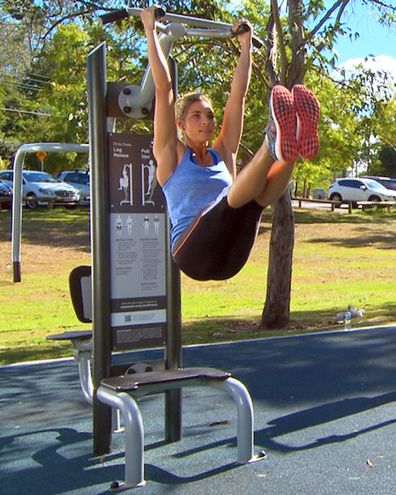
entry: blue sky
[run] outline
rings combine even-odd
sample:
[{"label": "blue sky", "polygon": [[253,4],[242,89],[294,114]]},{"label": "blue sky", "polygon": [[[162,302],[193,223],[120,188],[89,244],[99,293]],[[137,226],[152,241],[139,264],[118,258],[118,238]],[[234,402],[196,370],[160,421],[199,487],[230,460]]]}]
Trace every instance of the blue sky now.
[{"label": "blue sky", "polygon": [[354,6],[347,10],[343,19],[347,26],[354,32],[358,32],[360,36],[357,40],[352,42],[348,39],[344,38],[337,43],[336,49],[338,53],[340,62],[343,62],[349,59],[364,57],[371,54],[376,55],[386,55],[396,59],[396,25],[389,28],[382,26],[374,20],[374,15],[370,13],[368,9],[358,5],[354,1]]},{"label": "blue sky", "polygon": [[[353,72],[354,67],[361,63],[369,67],[373,70],[387,70],[393,77],[396,82],[396,26],[386,27],[382,26],[375,19],[375,14],[371,13],[369,8],[362,6],[361,2],[351,2],[344,13],[343,21],[352,33],[359,32],[359,37],[355,40],[351,41],[346,37],[339,40],[336,45],[335,48],[339,58],[339,66],[344,68],[348,71]],[[365,62],[364,58],[374,54],[375,60],[371,59]]]},{"label": "blue sky", "polygon": [[[335,47],[338,56],[339,66],[347,69],[353,71],[353,67],[361,63],[368,66],[374,70],[379,70],[384,69],[389,71],[393,76],[396,82],[396,24],[390,27],[381,26],[376,19],[376,12],[373,13],[369,7],[362,5],[362,0],[352,0],[348,5],[343,15],[342,20],[352,33],[358,32],[359,36],[356,40],[351,41],[346,37],[340,38]],[[243,2],[243,0],[228,0],[228,5],[237,4]],[[328,8],[333,5],[335,0],[325,0],[325,4]],[[365,61],[363,60],[370,55],[374,55],[376,60]],[[384,0],[384,2],[392,5],[396,5],[396,0]]]}]

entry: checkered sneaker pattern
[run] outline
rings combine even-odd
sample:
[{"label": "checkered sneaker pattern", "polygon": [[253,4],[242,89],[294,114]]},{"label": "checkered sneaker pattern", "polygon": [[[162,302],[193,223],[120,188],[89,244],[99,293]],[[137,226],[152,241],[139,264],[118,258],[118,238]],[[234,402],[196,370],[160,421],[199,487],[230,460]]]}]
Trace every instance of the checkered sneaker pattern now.
[{"label": "checkered sneaker pattern", "polygon": [[302,85],[295,85],[292,89],[292,94],[297,117],[297,127],[296,134],[298,151],[299,155],[306,159],[311,159],[315,157],[319,150],[319,143],[318,126],[320,114],[320,106],[318,101],[312,92],[306,87]]},{"label": "checkered sneaker pattern", "polygon": [[275,85],[271,92],[270,101],[270,115],[268,124],[266,130],[267,141],[271,156],[280,161],[290,163],[296,160],[298,154],[295,134],[296,128],[296,114],[293,103],[293,98],[288,89],[280,85]]}]

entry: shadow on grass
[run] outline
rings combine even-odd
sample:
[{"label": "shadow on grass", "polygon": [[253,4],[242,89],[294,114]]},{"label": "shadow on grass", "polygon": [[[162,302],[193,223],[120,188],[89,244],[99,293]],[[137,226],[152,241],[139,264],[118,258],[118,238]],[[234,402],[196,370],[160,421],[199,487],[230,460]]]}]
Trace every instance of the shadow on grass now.
[{"label": "shadow on grass", "polygon": [[[379,210],[356,211],[350,214],[344,211],[337,210],[333,212],[329,210],[302,210],[294,209],[295,225],[324,224],[352,225],[355,227],[360,224],[366,224],[374,225],[377,223],[384,225],[389,224],[389,230],[393,233],[395,229],[394,225],[396,221],[396,213]],[[268,209],[263,211],[259,233],[259,235],[268,233],[271,229],[272,221],[271,210]],[[364,226],[360,229],[364,232]],[[330,241],[335,240],[332,237]],[[326,238],[323,242],[327,242]],[[320,242],[319,240],[314,242]]]},{"label": "shadow on grass", "polygon": [[357,211],[350,214],[338,211],[320,211],[316,210],[312,211],[305,211],[294,210],[295,220],[296,224],[332,223],[343,224],[363,224],[390,221],[394,221],[396,217],[395,212],[387,212],[375,210]]},{"label": "shadow on grass", "polygon": [[[294,336],[315,332],[329,332],[342,328],[342,322],[336,318],[336,314],[345,308],[338,307],[322,311],[298,311],[292,312],[289,325],[282,329],[264,329],[261,324],[261,316],[249,318],[238,318],[234,316],[215,316],[184,322],[182,326],[182,339],[183,345],[200,344],[274,337],[283,336]],[[12,349],[8,348],[0,349],[0,365],[12,364],[22,362],[55,359],[73,356],[71,345],[67,342],[44,342],[39,344],[32,343],[28,345],[16,347]],[[394,323],[396,319],[396,302],[385,303],[383,308],[370,308],[361,320],[352,320],[352,328],[356,328]],[[48,334],[54,333],[49,330]]]},{"label": "shadow on grass", "polygon": [[[336,307],[327,310],[307,311],[298,311],[292,312],[289,325],[282,329],[264,329],[261,324],[261,317],[245,319],[232,317],[216,316],[183,323],[183,344],[208,343],[258,338],[267,338],[279,336],[290,336],[314,332],[326,332],[342,328],[343,323],[335,316],[345,308]],[[396,303],[392,302],[384,305],[384,308],[372,308],[359,320],[352,320],[352,328],[381,324],[394,323],[396,318]]]},{"label": "shadow on grass", "polygon": [[[75,247],[80,250],[88,251],[90,247],[89,234],[89,208],[77,208],[73,210],[62,208],[39,208],[35,210],[23,210],[22,242],[26,241],[35,244],[55,245],[67,247]],[[350,214],[338,211],[302,210],[294,209],[295,224],[318,224],[322,223],[339,224],[371,224],[379,222],[384,223],[395,221],[395,213],[373,210],[354,212]],[[0,241],[11,241],[11,212],[7,210],[0,213]],[[262,222],[259,234],[266,233],[271,227],[271,209],[263,211]],[[395,241],[392,237],[390,241]],[[45,236],[42,235],[45,230]]]},{"label": "shadow on grass", "polygon": [[389,226],[389,230],[372,230],[368,231],[362,227],[353,229],[357,236],[353,238],[337,238],[336,236],[332,237],[312,239],[308,242],[315,244],[326,243],[341,247],[355,248],[368,246],[372,246],[383,249],[396,249],[396,236],[395,227],[393,224]]},{"label": "shadow on grass", "polygon": [[6,287],[10,287],[14,286],[14,282],[10,281],[6,281],[0,280],[0,289]]},{"label": "shadow on grass", "polygon": [[[43,208],[38,208],[36,211],[24,210],[22,217],[22,243],[28,242],[32,244],[42,244],[46,246],[73,247],[81,251],[90,252],[89,227],[89,212],[88,208],[78,208],[71,210],[63,208],[55,208],[51,209]],[[5,211],[0,216],[0,241],[10,241],[11,237],[11,211]]]},{"label": "shadow on grass", "polygon": [[63,344],[55,343],[57,344],[37,345],[39,344],[34,345],[18,346],[13,349],[7,348],[0,349],[0,365],[8,365],[18,363],[34,361],[49,360],[68,357],[72,357],[73,353],[71,345],[67,343]]}]

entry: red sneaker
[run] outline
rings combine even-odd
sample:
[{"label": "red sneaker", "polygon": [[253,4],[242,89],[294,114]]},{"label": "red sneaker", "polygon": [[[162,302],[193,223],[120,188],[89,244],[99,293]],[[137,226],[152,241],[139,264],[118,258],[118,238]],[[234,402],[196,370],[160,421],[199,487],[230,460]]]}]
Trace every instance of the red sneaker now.
[{"label": "red sneaker", "polygon": [[320,106],[318,101],[312,92],[308,88],[303,85],[295,85],[291,92],[293,97],[294,105],[297,116],[297,128],[296,135],[298,151],[299,155],[306,159],[311,159],[315,157],[319,150],[319,143],[318,126],[320,114]]},{"label": "red sneaker", "polygon": [[296,112],[294,108],[293,99],[292,95],[287,88],[280,85],[275,85],[271,92],[270,99],[270,115],[268,124],[266,128],[267,143],[272,157],[280,161],[290,163],[294,162],[298,155],[296,136]]}]

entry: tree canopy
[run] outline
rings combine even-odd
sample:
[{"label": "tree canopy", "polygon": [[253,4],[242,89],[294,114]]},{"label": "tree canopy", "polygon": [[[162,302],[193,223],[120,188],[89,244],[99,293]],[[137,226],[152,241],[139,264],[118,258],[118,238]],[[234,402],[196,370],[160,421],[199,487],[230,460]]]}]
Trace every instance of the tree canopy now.
[{"label": "tree canopy", "polygon": [[[321,104],[320,138],[321,149],[318,157],[312,162],[297,161],[294,174],[294,194],[307,194],[315,187],[326,187],[337,176],[367,172],[396,175],[394,166],[396,134],[395,109],[395,80],[391,80],[386,72],[376,72],[363,65],[350,74],[337,70],[338,58],[334,48],[339,37],[359,38],[359,34],[350,30],[344,22],[345,15],[358,3],[366,7],[373,20],[390,27],[395,24],[396,8],[389,0],[291,0],[281,3],[276,0],[246,0],[225,5],[217,0],[163,1],[166,10],[232,23],[241,18],[250,19],[257,36],[264,40],[264,48],[255,51],[253,76],[247,100],[245,126],[239,160],[242,167],[263,140],[263,132],[268,116],[268,92],[277,82],[291,88],[294,84],[304,82],[314,90]],[[86,56],[101,40],[107,43],[107,80],[139,84],[146,64],[145,44],[139,19],[131,18],[103,27],[97,17],[111,9],[125,7],[120,1],[110,0],[104,4],[93,1],[3,0],[0,4],[0,27],[8,42],[0,57],[0,157],[8,160],[20,145],[27,142],[56,141],[79,143],[87,142]],[[234,39],[184,39],[175,44],[173,55],[179,65],[179,93],[199,88],[211,97],[219,121],[225,104],[239,47]],[[267,291],[262,320],[264,327],[285,327],[289,321],[294,224],[290,196],[287,191],[273,209]],[[62,157],[52,156],[46,159],[45,168],[56,173],[59,169],[78,165],[86,158],[70,154]],[[128,121],[124,118],[123,129],[147,132],[150,127],[149,121]],[[31,168],[39,167],[35,157],[29,157]],[[133,6],[144,7],[147,2],[139,1]]]},{"label": "tree canopy", "polygon": [[[255,28],[255,33],[266,42],[266,48],[254,53],[254,74],[249,94],[240,163],[244,162],[261,141],[267,113],[266,101],[269,89],[277,80],[289,81],[297,75],[291,63],[299,50],[305,53],[304,65],[298,69],[318,95],[322,109],[320,158],[312,164],[299,163],[295,174],[296,183],[309,189],[319,185],[328,185],[334,176],[354,172],[358,164],[366,163],[366,168],[379,168],[382,147],[394,146],[394,111],[395,82],[387,80],[385,74],[374,74],[363,67],[348,79],[341,72],[335,76],[337,57],[333,49],[336,39],[341,36],[358,37],[342,23],[342,14],[354,5],[350,0],[336,1],[331,6],[321,1],[300,2],[298,11],[303,21],[304,32],[292,31],[291,8],[272,10],[277,1],[249,0],[237,7],[223,6],[219,1],[194,1],[194,15],[230,22],[242,17],[249,19]],[[107,2],[105,7],[97,2],[64,0],[58,2],[26,0],[1,2],[0,23],[7,42],[0,56],[0,124],[1,156],[8,158],[21,143],[40,141],[87,142],[86,70],[85,59],[91,48],[104,39],[108,45],[108,79],[116,80],[139,81],[145,65],[145,46],[138,20],[134,18],[103,27],[97,18],[107,10],[124,6],[116,1]],[[234,40],[185,40],[176,44],[173,54],[179,63],[180,93],[196,87],[208,93],[219,113],[224,106],[238,49]],[[390,23],[395,14],[395,9],[383,2],[360,0],[376,12],[377,22]],[[187,1],[162,2],[171,11],[191,15],[191,3]],[[279,30],[275,60],[271,37],[277,25]],[[81,157],[71,156],[65,159],[72,167]],[[59,166],[48,158],[50,169]],[[389,92],[377,91],[379,86],[388,88]],[[133,124],[145,129],[147,125]]]}]

